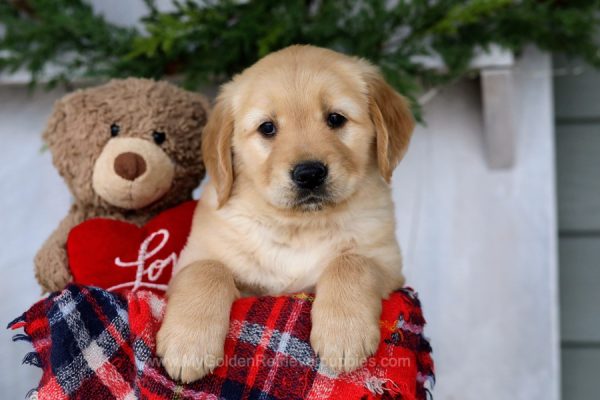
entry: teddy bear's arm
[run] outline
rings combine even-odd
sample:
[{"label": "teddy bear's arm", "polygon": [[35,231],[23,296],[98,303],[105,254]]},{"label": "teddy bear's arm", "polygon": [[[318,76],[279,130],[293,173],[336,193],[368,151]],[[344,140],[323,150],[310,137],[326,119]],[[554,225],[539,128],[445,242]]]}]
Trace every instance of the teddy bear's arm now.
[{"label": "teddy bear's arm", "polygon": [[61,222],[54,232],[50,235],[36,255],[34,260],[35,266],[35,275],[44,292],[49,292],[62,290],[72,279],[69,266],[66,248],[67,237],[72,228],[82,222],[85,218],[79,213],[72,210]]}]

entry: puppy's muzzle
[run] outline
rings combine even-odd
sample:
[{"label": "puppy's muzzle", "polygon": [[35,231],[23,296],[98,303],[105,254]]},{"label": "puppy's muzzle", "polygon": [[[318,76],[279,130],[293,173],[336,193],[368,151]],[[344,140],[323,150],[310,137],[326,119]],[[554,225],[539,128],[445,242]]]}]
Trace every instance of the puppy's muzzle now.
[{"label": "puppy's muzzle", "polygon": [[306,190],[314,190],[320,187],[325,181],[328,174],[328,170],[326,165],[317,161],[306,161],[295,165],[291,172],[291,178],[292,180],[298,188]]}]

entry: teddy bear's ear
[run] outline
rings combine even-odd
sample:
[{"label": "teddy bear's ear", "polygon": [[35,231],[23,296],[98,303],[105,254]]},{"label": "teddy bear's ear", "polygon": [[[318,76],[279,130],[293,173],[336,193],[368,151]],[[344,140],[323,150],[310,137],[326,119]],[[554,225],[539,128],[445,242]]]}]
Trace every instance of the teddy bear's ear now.
[{"label": "teddy bear's ear", "polygon": [[57,101],[54,105],[53,111],[49,118],[42,136],[44,141],[48,147],[52,149],[56,141],[56,133],[64,130],[65,128],[66,117],[65,102],[63,99]]},{"label": "teddy bear's ear", "polygon": [[70,153],[73,147],[71,135],[68,134],[69,130],[74,128],[69,125],[72,117],[77,115],[85,107],[85,90],[79,90],[65,96],[56,102],[52,112],[42,136],[52,155],[53,163],[58,170],[61,176],[70,181],[67,177],[71,177],[74,172],[69,170],[73,167],[72,157]]},{"label": "teddy bear's ear", "polygon": [[198,121],[199,124],[203,126],[206,124],[208,115],[210,110],[210,105],[208,100],[202,95],[195,93],[190,93],[190,97],[191,103],[194,107],[193,118]]},{"label": "teddy bear's ear", "polygon": [[224,91],[218,97],[215,106],[209,116],[207,124],[203,130],[202,147],[203,159],[208,173],[216,189],[218,198],[219,207],[223,205],[229,197],[231,192],[234,177],[232,157],[232,139],[234,127],[234,123],[233,114],[229,99]]}]

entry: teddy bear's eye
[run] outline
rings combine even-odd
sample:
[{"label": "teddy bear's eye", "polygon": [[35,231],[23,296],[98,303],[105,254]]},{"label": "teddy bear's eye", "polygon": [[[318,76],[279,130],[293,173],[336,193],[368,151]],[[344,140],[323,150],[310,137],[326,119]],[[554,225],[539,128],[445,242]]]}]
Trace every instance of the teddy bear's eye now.
[{"label": "teddy bear's eye", "polygon": [[166,134],[164,132],[158,131],[154,131],[152,134],[154,141],[157,145],[160,145],[165,142],[166,138]]},{"label": "teddy bear's eye", "polygon": [[114,123],[110,125],[110,133],[112,137],[116,137],[119,133],[120,131],[120,127],[118,124]]}]

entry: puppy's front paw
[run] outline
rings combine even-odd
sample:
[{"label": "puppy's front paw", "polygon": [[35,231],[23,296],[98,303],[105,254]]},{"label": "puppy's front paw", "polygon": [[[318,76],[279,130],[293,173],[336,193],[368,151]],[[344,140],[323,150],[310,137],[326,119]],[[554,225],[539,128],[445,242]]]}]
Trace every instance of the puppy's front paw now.
[{"label": "puppy's front paw", "polygon": [[369,356],[373,355],[379,346],[380,336],[378,321],[379,316],[375,317],[367,313],[356,313],[351,310],[342,310],[338,307],[323,305],[316,303],[313,305],[312,318],[311,345],[321,360],[326,365],[335,372],[349,372],[360,367]]},{"label": "puppy's front paw", "polygon": [[163,366],[171,378],[186,383],[190,383],[199,379],[212,372],[217,365],[223,361],[225,337],[229,324],[209,319],[197,321],[183,321],[165,320],[157,335],[157,354],[161,359]]}]

